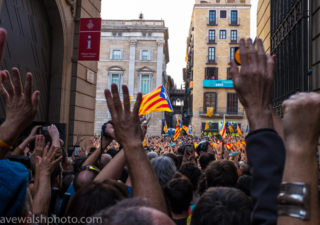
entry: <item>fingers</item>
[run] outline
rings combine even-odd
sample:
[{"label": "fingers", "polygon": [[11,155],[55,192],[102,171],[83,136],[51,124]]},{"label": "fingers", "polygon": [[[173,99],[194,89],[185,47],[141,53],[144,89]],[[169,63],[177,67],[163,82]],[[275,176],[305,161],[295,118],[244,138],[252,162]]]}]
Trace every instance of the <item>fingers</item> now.
[{"label": "fingers", "polygon": [[137,119],[139,122],[139,118],[138,114],[139,116],[139,111],[142,99],[142,94],[140,93],[138,93],[136,101],[134,106],[133,113],[133,114]]},{"label": "fingers", "polygon": [[251,39],[250,38],[247,40],[247,44],[249,48],[250,64],[253,66],[257,66],[257,52],[253,44]]},{"label": "fingers", "polygon": [[32,93],[32,75],[31,73],[27,73],[26,76],[25,86],[24,91],[25,96],[27,101],[31,101]]},{"label": "fingers", "polygon": [[240,41],[240,57],[242,66],[244,66],[248,65],[248,57],[247,50],[245,45],[245,41],[246,40],[242,39]]},{"label": "fingers", "polygon": [[38,111],[38,107],[40,99],[40,91],[35,91],[32,95],[32,99],[31,97],[33,111],[36,112]]},{"label": "fingers", "polygon": [[239,69],[237,65],[234,61],[232,61],[231,60],[230,65],[231,66],[230,73],[233,81],[234,80],[239,76]]},{"label": "fingers", "polygon": [[261,39],[257,39],[257,43],[258,59],[258,65],[263,68],[267,67],[266,66],[266,55],[263,44]]},{"label": "fingers", "polygon": [[116,117],[116,111],[113,100],[110,90],[106,89],[108,90],[105,90],[105,95],[107,103],[107,105],[113,119]]},{"label": "fingers", "polygon": [[23,87],[22,86],[21,78],[20,73],[18,69],[14,67],[13,69],[12,67],[13,83],[15,91],[15,93],[19,96],[23,95],[22,94]]},{"label": "fingers", "polygon": [[267,73],[268,79],[269,81],[273,82],[274,76],[274,67],[275,69],[274,57],[273,57],[268,54],[267,56],[266,54],[267,61],[266,59],[267,63],[266,61],[267,68],[265,69],[267,69]]},{"label": "fingers", "polygon": [[9,72],[5,70],[4,72],[5,74],[5,79],[3,80],[3,84],[9,95],[9,97],[13,97],[14,95],[15,94],[13,85]]},{"label": "fingers", "polygon": [[9,95],[3,84],[4,79],[6,79],[5,76],[5,75],[4,71],[0,71],[0,93],[3,98],[5,102],[8,102],[9,99]]},{"label": "fingers", "polygon": [[48,151],[49,149],[50,143],[48,142],[43,151],[42,157],[47,156]]},{"label": "fingers", "polygon": [[60,161],[62,161],[60,160],[64,157],[62,156],[59,157],[51,163],[54,165],[55,165]]},{"label": "fingers", "polygon": [[130,100],[128,87],[125,85],[122,86],[123,93],[124,109],[126,113],[130,113]]},{"label": "fingers", "polygon": [[5,29],[1,28],[0,29],[0,66],[1,64],[4,52],[5,45],[7,33]]},{"label": "fingers", "polygon": [[117,85],[116,84],[112,84],[111,88],[112,92],[113,100],[115,108],[117,112],[117,113],[121,113],[122,111],[123,110],[121,101]]}]

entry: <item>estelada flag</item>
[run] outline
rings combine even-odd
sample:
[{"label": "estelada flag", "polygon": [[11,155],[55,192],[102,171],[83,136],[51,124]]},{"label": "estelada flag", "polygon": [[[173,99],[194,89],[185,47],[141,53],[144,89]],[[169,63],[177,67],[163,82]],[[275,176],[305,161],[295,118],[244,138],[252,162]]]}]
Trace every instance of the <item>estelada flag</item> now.
[{"label": "estelada flag", "polygon": [[139,112],[140,115],[144,115],[148,114],[152,112],[157,112],[162,111],[173,112],[173,109],[169,98],[164,87],[162,85],[155,89],[154,91],[143,96]]},{"label": "estelada flag", "polygon": [[226,127],[225,114],[223,118],[222,126],[219,133],[222,138],[226,138]]},{"label": "estelada flag", "polygon": [[176,141],[180,135],[181,134],[182,124],[180,120],[178,120],[177,123],[175,132],[174,137],[174,141]]},{"label": "estelada flag", "polygon": [[242,133],[242,132],[239,126],[239,124],[237,124],[237,132],[240,136]]},{"label": "estelada flag", "polygon": [[228,128],[229,128],[230,133],[234,133],[234,132],[233,128],[230,124]]},{"label": "estelada flag", "polygon": [[184,125],[183,124],[182,129],[185,130],[186,134],[189,135],[190,135],[189,130],[190,129],[186,126]]},{"label": "estelada flag", "polygon": [[168,131],[168,127],[166,122],[165,121],[165,125],[163,129],[164,133],[166,133],[167,135]]},{"label": "estelada flag", "polygon": [[208,122],[206,121],[204,130],[209,130],[210,128]]}]

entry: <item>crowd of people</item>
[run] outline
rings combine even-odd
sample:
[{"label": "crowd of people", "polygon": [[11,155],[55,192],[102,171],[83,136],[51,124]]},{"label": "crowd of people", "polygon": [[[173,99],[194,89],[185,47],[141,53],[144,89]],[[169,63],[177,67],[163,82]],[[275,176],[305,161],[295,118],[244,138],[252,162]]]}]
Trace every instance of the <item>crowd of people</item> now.
[{"label": "crowd of people", "polygon": [[[278,117],[272,110],[271,99],[275,58],[265,53],[261,40],[257,40],[255,46],[250,39],[240,41],[241,69],[231,61],[231,72],[236,90],[240,100],[246,111],[251,132],[247,136],[207,137],[182,136],[175,142],[168,136],[150,137],[145,141],[146,131],[138,114],[142,97],[139,93],[135,104],[131,107],[127,85],[122,87],[123,103],[120,99],[119,91],[116,85],[105,91],[106,101],[113,120],[104,123],[101,129],[101,136],[89,140],[79,137],[70,155],[66,150],[58,129],[54,124],[47,127],[35,126],[26,139],[20,140],[20,135],[33,121],[36,115],[41,92],[33,90],[32,74],[28,72],[23,86],[18,68],[0,71],[0,92],[6,107],[6,117],[0,128],[0,224],[51,224],[158,225],[232,225],[257,224],[262,225],[319,224],[318,174],[319,168],[316,156],[318,139],[320,132],[320,95],[316,93],[297,93],[283,103],[283,118]],[[0,61],[5,47],[6,31],[0,28]]]}]

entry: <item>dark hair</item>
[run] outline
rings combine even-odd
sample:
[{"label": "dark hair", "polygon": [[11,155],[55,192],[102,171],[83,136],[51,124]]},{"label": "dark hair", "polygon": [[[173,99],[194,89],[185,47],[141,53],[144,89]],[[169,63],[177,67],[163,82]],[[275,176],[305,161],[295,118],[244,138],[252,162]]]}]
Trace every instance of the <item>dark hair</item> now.
[{"label": "dark hair", "polygon": [[66,212],[66,216],[75,217],[86,217],[91,216],[103,209],[110,206],[114,205],[119,201],[129,196],[128,192],[125,186],[120,183],[111,180],[107,180],[102,183],[92,183],[87,186],[82,188],[75,194],[71,200],[70,204],[69,204]]},{"label": "dark hair", "polygon": [[221,160],[223,161],[214,161],[209,164],[207,168],[205,174],[206,172],[207,187],[220,187],[218,186],[225,187],[235,187],[238,177],[237,169],[233,162],[225,160]]},{"label": "dark hair", "polygon": [[101,130],[101,138],[102,136],[106,137],[111,138],[105,131],[108,124],[114,125],[113,124],[111,120],[107,122],[102,125]]},{"label": "dark hair", "polygon": [[152,217],[151,213],[145,210],[141,210],[142,207],[149,207],[149,204],[145,200],[137,198],[133,198],[129,199],[126,199],[119,202],[115,205],[107,209],[105,209],[94,215],[94,217],[103,219],[95,224],[94,219],[92,223],[87,223],[87,225],[144,225],[153,225]]},{"label": "dark hair", "polygon": [[196,151],[198,154],[199,156],[201,152],[207,152],[209,146],[209,142],[207,141],[204,141],[200,142],[196,149]]},{"label": "dark hair", "polygon": [[88,158],[84,157],[79,157],[81,158],[76,159],[73,166],[74,170],[74,172],[75,174],[79,173],[82,169],[82,165],[86,160]]},{"label": "dark hair", "polygon": [[169,204],[170,208],[173,213],[180,214],[188,210],[189,207],[193,197],[193,187],[189,179],[185,178],[175,178],[177,179],[172,179],[165,188],[164,191],[167,200]]},{"label": "dark hair", "polygon": [[200,165],[202,170],[205,170],[210,163],[211,162],[215,160],[215,156],[213,154],[205,152],[206,153],[201,154],[199,161]]},{"label": "dark hair", "polygon": [[163,155],[166,156],[172,159],[174,162],[176,166],[176,168],[179,168],[179,163],[178,159],[176,155],[172,153],[167,153]]},{"label": "dark hair", "polygon": [[197,166],[192,163],[187,163],[182,166],[179,171],[180,172],[188,178],[191,182],[193,186],[193,189],[194,191],[197,190],[198,184],[199,179],[201,175],[202,174],[200,170]]},{"label": "dark hair", "polygon": [[250,197],[251,195],[250,189],[252,181],[252,176],[245,175],[241,175],[243,176],[240,176],[237,182],[236,187],[240,190],[242,191]]},{"label": "dark hair", "polygon": [[237,189],[233,188],[223,187],[218,188],[210,188],[207,192],[203,194],[195,208],[192,214],[191,221],[191,225],[209,225],[213,224],[218,225],[240,225],[250,224],[250,216],[252,205],[250,200],[244,193]]},{"label": "dark hair", "polygon": [[111,155],[111,156],[113,159],[118,152],[115,148],[110,148],[112,149],[109,149],[106,153],[110,155]]}]

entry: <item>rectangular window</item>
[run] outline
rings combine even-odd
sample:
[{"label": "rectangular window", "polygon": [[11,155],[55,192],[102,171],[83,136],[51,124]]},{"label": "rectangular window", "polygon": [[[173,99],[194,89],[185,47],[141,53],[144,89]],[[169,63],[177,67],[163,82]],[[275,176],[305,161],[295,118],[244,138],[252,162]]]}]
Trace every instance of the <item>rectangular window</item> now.
[{"label": "rectangular window", "polygon": [[231,25],[238,25],[238,12],[236,10],[232,10],[231,13]]},{"label": "rectangular window", "polygon": [[209,25],[216,25],[216,11],[214,10],[210,10],[209,13]]},{"label": "rectangular window", "polygon": [[209,38],[209,43],[215,43],[215,30],[209,30],[209,36],[208,34]]},{"label": "rectangular window", "polygon": [[208,106],[209,107],[213,107],[214,111],[215,112],[216,112],[217,94],[216,92],[205,92],[204,95],[204,103],[203,107],[204,109],[204,113],[208,112],[207,111]]},{"label": "rectangular window", "polygon": [[228,67],[227,70],[227,80],[232,80],[231,73],[230,74],[231,67]]},{"label": "rectangular window", "polygon": [[208,80],[218,80],[218,68],[216,67],[207,67],[205,70],[205,79]]},{"label": "rectangular window", "polygon": [[140,90],[142,94],[146,94],[151,92],[151,75],[147,74],[142,74],[141,77],[141,85],[140,83],[141,90]]},{"label": "rectangular window", "polygon": [[237,43],[237,38],[238,34],[237,36],[237,30],[231,30],[230,39],[231,43]]},{"label": "rectangular window", "polygon": [[234,60],[235,50],[236,48],[235,47],[231,47],[230,50],[230,62]]},{"label": "rectangular window", "polygon": [[215,57],[216,59],[215,54],[215,47],[209,47],[208,50],[208,63],[215,63]]},{"label": "rectangular window", "polygon": [[112,50],[112,60],[120,60],[122,58],[122,54],[121,50]]},{"label": "rectangular window", "polygon": [[227,11],[225,10],[220,10],[220,18],[224,18],[223,19],[227,18]]},{"label": "rectangular window", "polygon": [[227,34],[226,30],[220,30],[220,39],[226,39],[227,38]]},{"label": "rectangular window", "polygon": [[227,93],[227,114],[238,114],[238,98],[236,93]]},{"label": "rectangular window", "polygon": [[120,83],[120,78],[121,80],[120,74],[111,74],[111,82],[112,84],[116,84],[119,90],[121,84]]},{"label": "rectangular window", "polygon": [[149,52],[148,50],[142,50],[141,53],[141,60],[144,61],[148,61],[150,59]]}]

